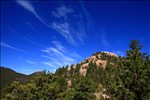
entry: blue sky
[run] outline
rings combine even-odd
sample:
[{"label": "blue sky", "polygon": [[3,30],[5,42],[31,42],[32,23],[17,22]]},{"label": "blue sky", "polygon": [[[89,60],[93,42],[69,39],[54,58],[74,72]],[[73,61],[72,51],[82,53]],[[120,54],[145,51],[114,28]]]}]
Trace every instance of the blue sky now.
[{"label": "blue sky", "polygon": [[83,60],[88,57],[95,52],[100,51],[109,51],[125,57],[125,51],[130,48],[128,46],[131,40],[135,39],[140,41],[145,47],[141,50],[150,54],[149,37],[150,39],[150,19],[150,5],[149,7],[150,2],[142,1],[114,1],[116,2],[108,1],[96,1],[92,2],[78,1],[67,2],[63,1],[44,1],[46,2],[38,1],[20,1],[1,1],[1,65],[12,69],[18,72],[26,74],[30,74],[33,72],[46,69],[53,72],[58,68],[64,65],[73,64],[77,63]]}]

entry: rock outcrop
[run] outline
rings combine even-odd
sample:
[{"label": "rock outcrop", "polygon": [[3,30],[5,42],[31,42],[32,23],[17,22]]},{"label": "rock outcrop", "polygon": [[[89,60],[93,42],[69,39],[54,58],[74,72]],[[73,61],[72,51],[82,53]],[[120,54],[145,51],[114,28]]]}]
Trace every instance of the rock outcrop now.
[{"label": "rock outcrop", "polygon": [[[94,63],[99,67],[101,67],[105,69],[108,61],[106,60],[108,59],[103,59],[104,57],[103,58],[104,54],[111,57],[118,57],[118,55],[115,55],[117,54],[110,52],[104,51],[102,52],[97,52],[95,53],[91,56],[79,63],[80,65],[81,63],[81,65],[79,73],[80,71],[80,75],[85,76],[86,75],[89,64],[90,63]],[[69,71],[71,70],[71,66],[75,69],[76,68],[76,64],[71,65],[70,68],[69,66],[68,68],[68,72]],[[112,62],[109,63],[114,64]]]}]

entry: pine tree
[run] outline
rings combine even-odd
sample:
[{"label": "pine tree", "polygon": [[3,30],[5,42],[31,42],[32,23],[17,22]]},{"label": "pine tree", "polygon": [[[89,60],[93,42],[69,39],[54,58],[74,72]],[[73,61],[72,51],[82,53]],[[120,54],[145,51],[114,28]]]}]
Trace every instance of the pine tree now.
[{"label": "pine tree", "polygon": [[149,58],[146,59],[148,60],[143,59],[143,54],[144,53],[140,52],[142,46],[140,45],[138,41],[134,40],[133,40],[130,45],[131,50],[127,50],[127,54],[126,58],[120,60],[118,66],[118,70],[116,72],[117,74],[115,78],[111,80],[111,85],[110,89],[111,93],[112,94],[117,98],[123,100],[121,99],[128,100],[145,100],[143,99],[147,97],[146,96],[150,93],[150,67]]}]

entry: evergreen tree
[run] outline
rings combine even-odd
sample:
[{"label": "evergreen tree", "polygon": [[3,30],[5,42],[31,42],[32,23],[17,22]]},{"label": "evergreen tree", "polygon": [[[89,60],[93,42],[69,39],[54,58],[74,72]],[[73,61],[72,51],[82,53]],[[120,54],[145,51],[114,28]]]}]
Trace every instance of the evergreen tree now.
[{"label": "evergreen tree", "polygon": [[138,41],[133,40],[130,45],[131,50],[128,50],[127,53],[127,57],[123,59],[120,60],[116,73],[118,73],[115,78],[110,81],[112,82],[110,88],[111,94],[112,94],[117,98],[121,100],[123,99],[126,100],[144,100],[150,93],[150,68],[149,57],[147,60],[143,59],[143,56],[141,51],[140,53],[141,47],[141,46]]},{"label": "evergreen tree", "polygon": [[73,86],[75,90],[73,97],[73,100],[90,100],[95,98],[93,93],[95,92],[96,87],[95,83],[91,80],[85,77],[81,77],[83,78],[79,78],[75,80],[74,81]]}]

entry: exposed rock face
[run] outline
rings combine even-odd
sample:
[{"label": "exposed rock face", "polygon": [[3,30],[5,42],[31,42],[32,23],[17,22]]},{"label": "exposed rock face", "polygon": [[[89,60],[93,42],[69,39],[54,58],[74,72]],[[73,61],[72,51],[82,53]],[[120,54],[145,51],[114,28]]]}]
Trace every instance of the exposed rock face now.
[{"label": "exposed rock face", "polygon": [[96,59],[96,56],[89,56],[91,57],[87,58],[88,61],[92,61]]},{"label": "exposed rock face", "polygon": [[106,67],[107,61],[105,60],[98,60],[94,62],[99,66],[102,66],[104,69]]},{"label": "exposed rock face", "polygon": [[111,99],[109,98],[111,97],[106,94],[102,92],[97,92],[95,93],[96,99],[97,100],[102,100],[100,99],[105,100]]},{"label": "exposed rock face", "polygon": [[[91,62],[96,64],[96,65],[105,69],[106,68],[107,60],[103,60],[102,57],[102,55],[103,53],[108,55],[109,56],[119,57],[115,54],[110,52],[103,51],[105,52],[98,52],[89,57],[80,63],[83,64],[80,68],[80,74],[83,76],[85,76],[88,68],[89,63]],[[111,64],[113,64],[112,62]]]},{"label": "exposed rock face", "polygon": [[[94,54],[83,61],[79,63],[78,64],[79,64],[79,68],[78,65],[76,64],[74,64],[69,66],[68,68],[68,72],[71,71],[72,67],[73,69],[80,68],[78,70],[80,75],[82,76],[86,76],[88,68],[90,67],[89,64],[93,63],[97,65],[97,67],[100,67],[104,69],[106,68],[107,62],[109,62],[109,64],[113,64],[111,65],[115,64],[114,60],[112,60],[113,57],[113,59],[117,57],[119,57],[115,54],[110,52],[96,52],[98,53],[94,53]],[[105,100],[110,100],[110,96],[106,93],[106,89],[104,88],[102,88],[104,87],[100,85],[101,89],[100,87],[101,90],[96,91],[94,94],[96,98],[96,100],[102,100],[100,99]],[[71,88],[72,82],[72,80],[71,79],[67,79],[68,87],[69,88]]]},{"label": "exposed rock face", "polygon": [[80,74],[83,76],[87,75],[86,74],[89,63],[86,63],[82,65],[80,69]]},{"label": "exposed rock face", "polygon": [[[90,63],[94,63],[99,67],[101,67],[105,69],[107,64],[107,60],[102,59],[103,57],[102,58],[103,54],[105,54],[109,56],[117,57],[119,56],[111,52],[104,51],[102,52],[98,52],[94,53],[94,54],[83,61],[77,64],[81,64],[80,71],[79,70],[80,74],[80,75],[85,76],[86,75],[89,64]],[[68,67],[68,71],[72,70],[71,69],[71,66],[75,69],[76,68],[76,64],[74,64],[72,65]],[[112,62],[109,63],[114,64]]]},{"label": "exposed rock face", "polygon": [[110,52],[104,51],[101,53],[105,53],[111,56],[115,56],[118,57],[118,55],[115,55],[117,54]]},{"label": "exposed rock face", "polygon": [[71,80],[67,80],[68,85],[67,86],[67,87],[71,87],[72,83],[71,84]]},{"label": "exposed rock face", "polygon": [[102,87],[104,86],[101,84],[99,84],[100,88],[99,86],[100,90],[95,92],[94,94],[96,98],[96,100],[110,100],[110,96],[106,93],[106,89]]}]

